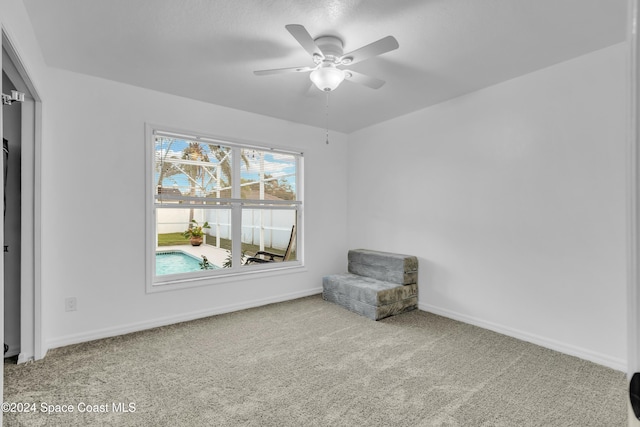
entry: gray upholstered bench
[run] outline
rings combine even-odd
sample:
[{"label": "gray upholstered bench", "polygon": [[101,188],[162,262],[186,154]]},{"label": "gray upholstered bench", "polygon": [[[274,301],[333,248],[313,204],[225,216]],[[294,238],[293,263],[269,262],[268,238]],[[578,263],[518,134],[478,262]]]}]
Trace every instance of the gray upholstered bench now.
[{"label": "gray upholstered bench", "polygon": [[414,256],[360,249],[348,251],[348,272],[323,277],[323,299],[339,304],[348,309],[371,319],[377,320],[417,308],[417,291],[418,259]]}]

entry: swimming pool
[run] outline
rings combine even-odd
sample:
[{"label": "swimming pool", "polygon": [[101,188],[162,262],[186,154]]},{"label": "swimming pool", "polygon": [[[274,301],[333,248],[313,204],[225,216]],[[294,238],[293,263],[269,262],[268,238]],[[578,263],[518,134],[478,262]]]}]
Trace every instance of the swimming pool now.
[{"label": "swimming pool", "polygon": [[[201,271],[200,263],[201,259],[181,251],[174,250],[170,251],[156,252],[156,275],[178,274],[197,271]],[[220,267],[212,265],[213,269],[216,269]]]}]

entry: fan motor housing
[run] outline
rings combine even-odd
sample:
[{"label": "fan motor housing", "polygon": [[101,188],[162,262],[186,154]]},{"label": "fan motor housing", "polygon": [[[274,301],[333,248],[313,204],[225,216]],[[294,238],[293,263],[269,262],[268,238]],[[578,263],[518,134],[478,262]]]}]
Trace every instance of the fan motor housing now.
[{"label": "fan motor housing", "polygon": [[329,60],[335,63],[343,54],[343,45],[342,41],[338,38],[333,36],[323,36],[315,39],[314,41],[320,49],[325,57],[325,60]]}]

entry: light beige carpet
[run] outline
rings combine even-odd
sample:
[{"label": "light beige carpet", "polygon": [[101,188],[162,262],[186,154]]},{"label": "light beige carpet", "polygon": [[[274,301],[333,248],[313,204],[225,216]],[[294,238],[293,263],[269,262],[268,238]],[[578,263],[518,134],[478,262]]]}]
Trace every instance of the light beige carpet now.
[{"label": "light beige carpet", "polygon": [[[36,403],[37,413],[4,413],[5,426],[429,426],[608,426],[626,426],[626,381],[623,373],[489,331],[420,311],[416,311],[374,322],[315,296],[132,334],[51,350],[44,360],[19,366],[5,363],[5,402]],[[43,414],[42,401],[48,405],[73,405],[74,413]],[[119,403],[135,405],[135,412],[114,412]],[[86,413],[82,404],[109,409],[103,413]]]}]

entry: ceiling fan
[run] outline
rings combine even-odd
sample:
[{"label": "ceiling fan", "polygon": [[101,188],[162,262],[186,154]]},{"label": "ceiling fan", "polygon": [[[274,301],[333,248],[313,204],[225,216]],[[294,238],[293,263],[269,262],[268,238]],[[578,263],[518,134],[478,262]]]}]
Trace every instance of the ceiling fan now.
[{"label": "ceiling fan", "polygon": [[339,67],[350,65],[399,48],[397,40],[392,36],[388,36],[348,53],[343,53],[343,41],[337,37],[331,36],[323,36],[313,39],[303,25],[292,24],[284,26],[298,42],[312,57],[315,66],[307,66],[275,69],[254,71],[254,74],[259,76],[297,72],[311,72],[310,79],[320,90],[328,92],[337,88],[344,79],[375,89],[380,88],[386,81]]}]

